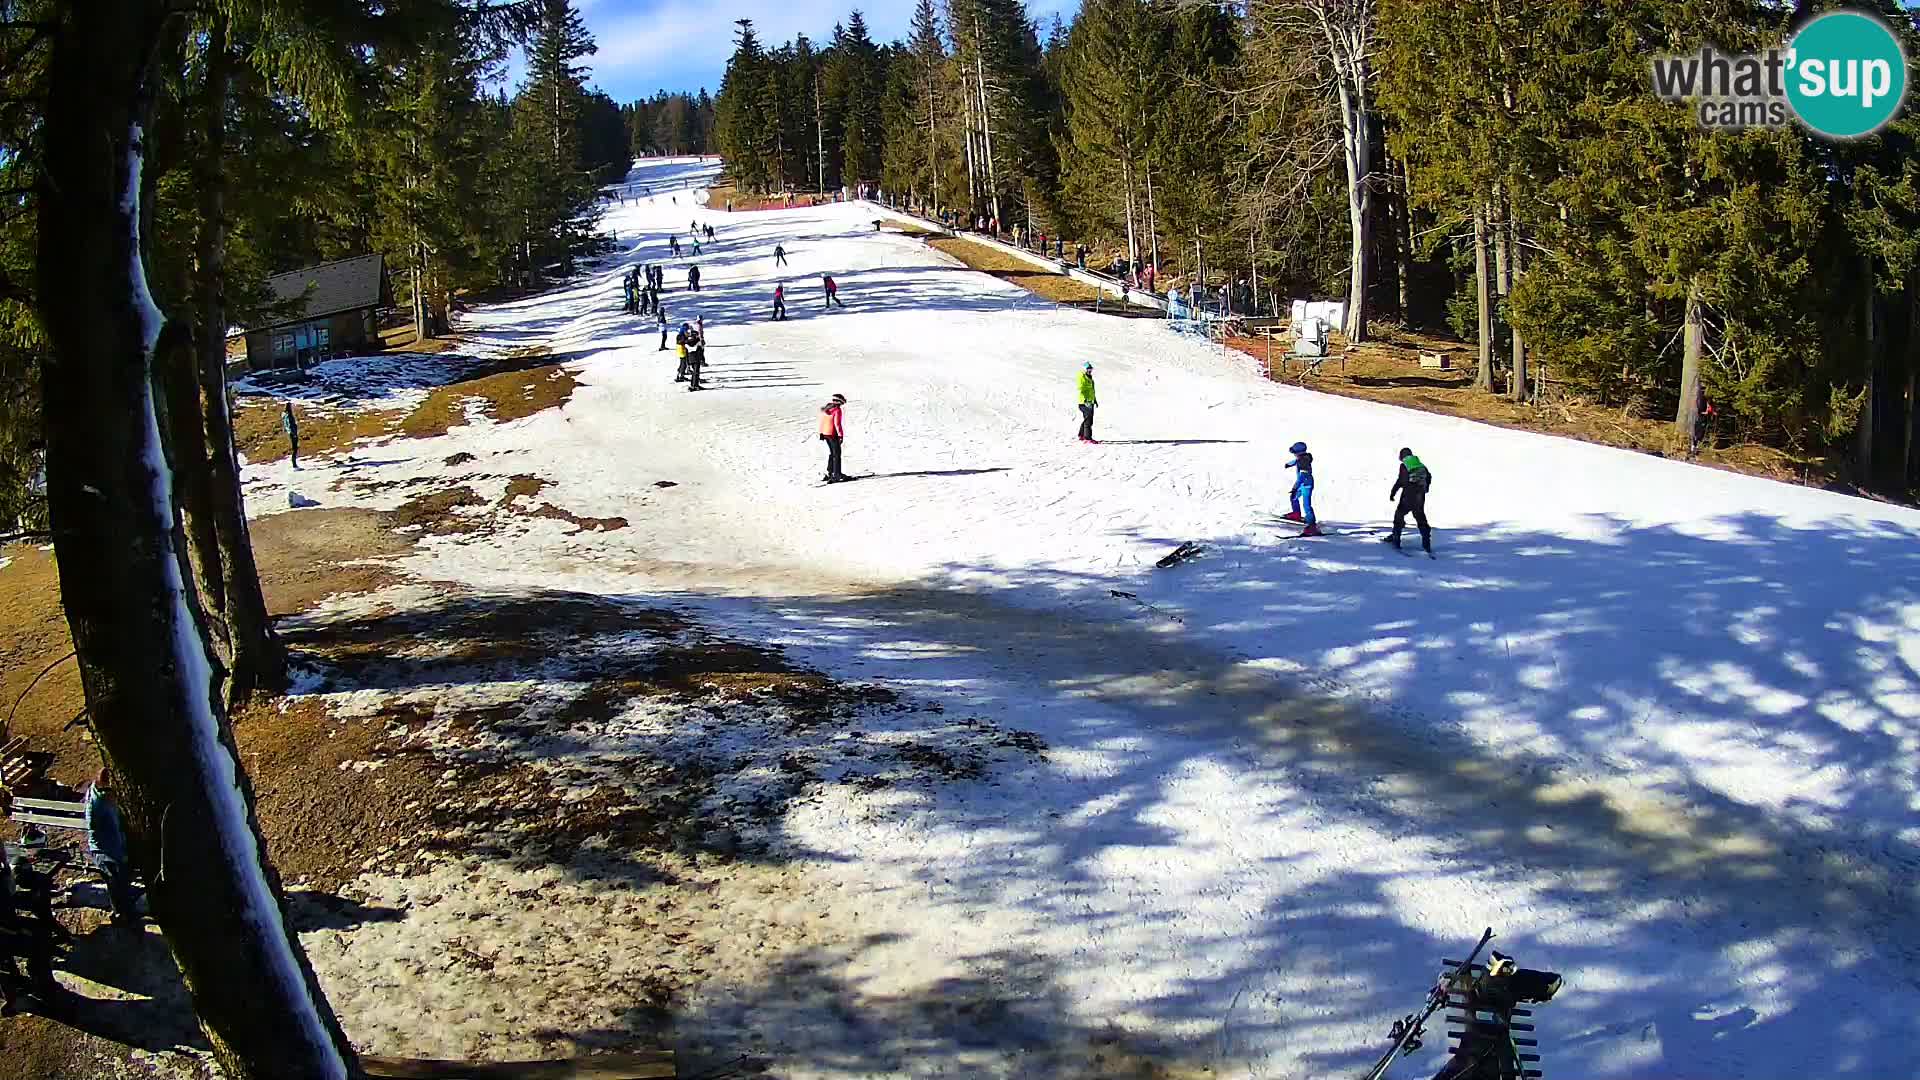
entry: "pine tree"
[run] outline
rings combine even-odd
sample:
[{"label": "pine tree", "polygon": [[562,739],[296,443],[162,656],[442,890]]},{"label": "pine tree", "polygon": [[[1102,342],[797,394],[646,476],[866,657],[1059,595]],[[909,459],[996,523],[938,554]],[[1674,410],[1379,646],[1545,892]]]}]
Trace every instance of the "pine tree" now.
[{"label": "pine tree", "polygon": [[728,168],[733,181],[747,192],[767,191],[776,176],[774,156],[775,141],[772,74],[767,57],[749,19],[737,20],[736,48],[727,65],[715,107],[718,150],[728,161]]}]

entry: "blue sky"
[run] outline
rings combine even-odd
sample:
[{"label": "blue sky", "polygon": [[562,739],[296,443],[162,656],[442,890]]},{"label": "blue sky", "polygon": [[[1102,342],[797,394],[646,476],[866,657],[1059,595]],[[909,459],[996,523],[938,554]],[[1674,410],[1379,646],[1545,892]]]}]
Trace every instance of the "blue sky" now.
[{"label": "blue sky", "polygon": [[[771,48],[803,32],[816,41],[827,38],[835,22],[843,22],[856,5],[862,10],[875,40],[882,43],[906,36],[916,0],[778,0],[574,0],[597,41],[599,52],[586,60],[592,69],[592,81],[617,101],[626,102],[662,89],[717,92],[725,61],[733,49],[734,20],[751,17],[762,40]],[[1057,11],[1065,17],[1078,7],[1079,0],[1026,0],[1030,15],[1044,26]]]}]

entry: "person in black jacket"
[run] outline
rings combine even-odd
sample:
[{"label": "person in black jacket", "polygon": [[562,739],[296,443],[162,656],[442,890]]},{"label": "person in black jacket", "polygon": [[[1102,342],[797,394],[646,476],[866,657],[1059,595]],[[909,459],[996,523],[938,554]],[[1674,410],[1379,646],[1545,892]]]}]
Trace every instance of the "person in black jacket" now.
[{"label": "person in black jacket", "polygon": [[1423,550],[1431,556],[1433,552],[1430,526],[1423,507],[1432,479],[1432,473],[1409,448],[1403,447],[1397,452],[1400,463],[1398,476],[1389,496],[1398,500],[1391,533],[1382,540],[1399,548],[1406,517],[1411,514],[1421,536]]}]

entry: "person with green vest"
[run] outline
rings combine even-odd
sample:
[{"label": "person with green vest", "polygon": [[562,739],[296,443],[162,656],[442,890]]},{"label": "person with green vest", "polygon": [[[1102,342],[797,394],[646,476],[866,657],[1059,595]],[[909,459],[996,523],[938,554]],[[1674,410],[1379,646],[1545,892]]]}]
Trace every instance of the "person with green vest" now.
[{"label": "person with green vest", "polygon": [[1401,447],[1398,453],[1400,465],[1397,479],[1389,495],[1398,500],[1391,533],[1383,541],[1399,548],[1406,517],[1411,514],[1421,536],[1423,550],[1433,558],[1431,530],[1424,508],[1425,498],[1432,481],[1432,473],[1409,448]]},{"label": "person with green vest", "polygon": [[1078,381],[1079,410],[1082,418],[1078,433],[1078,439],[1083,442],[1097,444],[1093,434],[1094,415],[1098,405],[1097,395],[1092,365],[1089,361],[1084,366]]}]

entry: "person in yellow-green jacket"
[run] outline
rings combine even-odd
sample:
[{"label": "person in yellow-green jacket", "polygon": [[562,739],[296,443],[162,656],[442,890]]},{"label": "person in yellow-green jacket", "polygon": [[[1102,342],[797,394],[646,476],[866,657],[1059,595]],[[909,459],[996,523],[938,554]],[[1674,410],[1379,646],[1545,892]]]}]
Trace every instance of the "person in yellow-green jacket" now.
[{"label": "person in yellow-green jacket", "polygon": [[1383,541],[1399,548],[1406,517],[1412,516],[1420,534],[1423,550],[1433,558],[1432,533],[1425,512],[1425,499],[1432,482],[1432,472],[1407,446],[1398,450],[1399,472],[1389,497],[1398,499],[1391,533]]},{"label": "person in yellow-green jacket", "polygon": [[1078,381],[1079,410],[1082,418],[1078,433],[1078,439],[1083,442],[1098,443],[1093,434],[1094,416],[1098,403],[1092,365],[1089,361],[1084,366]]}]

